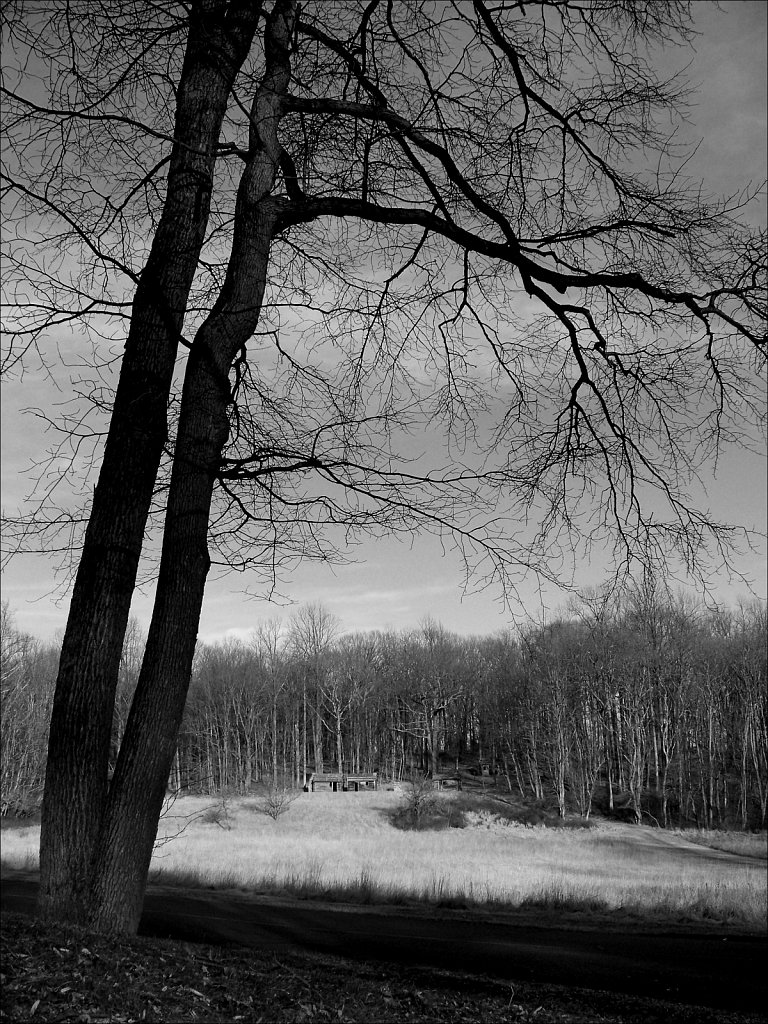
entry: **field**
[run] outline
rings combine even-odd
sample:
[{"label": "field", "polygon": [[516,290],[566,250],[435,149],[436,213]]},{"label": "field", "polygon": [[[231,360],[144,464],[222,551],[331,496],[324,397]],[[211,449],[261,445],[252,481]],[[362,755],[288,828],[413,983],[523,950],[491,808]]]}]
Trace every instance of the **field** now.
[{"label": "field", "polygon": [[[190,797],[176,801],[161,822],[158,845],[151,868],[150,882],[289,894],[309,898],[377,904],[425,903],[447,907],[539,907],[573,911],[583,915],[609,912],[657,921],[716,921],[756,930],[763,928],[768,909],[765,863],[765,836],[738,836],[738,857],[715,848],[728,842],[722,834],[695,833],[696,844],[683,834],[608,822],[589,828],[552,829],[509,824],[486,809],[464,814],[465,828],[447,827],[438,830],[404,831],[392,822],[404,796],[393,791],[370,793],[302,794],[274,821],[257,798],[233,799]],[[32,869],[36,866],[39,826],[4,830],[2,860],[9,867]],[[446,808],[454,797],[442,795]]]}]

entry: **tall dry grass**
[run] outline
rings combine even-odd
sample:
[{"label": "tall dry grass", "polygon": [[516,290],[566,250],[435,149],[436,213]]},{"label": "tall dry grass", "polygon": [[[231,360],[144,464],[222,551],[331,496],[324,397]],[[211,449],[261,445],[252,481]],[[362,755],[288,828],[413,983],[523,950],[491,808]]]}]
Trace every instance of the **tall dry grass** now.
[{"label": "tall dry grass", "polygon": [[691,843],[741,856],[751,857],[760,860],[768,860],[768,837],[765,832],[755,833],[730,832],[717,829],[674,829],[672,833]]},{"label": "tall dry grass", "polygon": [[[422,901],[445,906],[550,907],[585,911],[622,911],[658,919],[727,921],[748,927],[763,927],[768,907],[764,865],[715,855],[681,842],[654,843],[650,830],[629,826],[609,829],[569,830],[517,827],[498,821],[486,812],[476,815],[470,827],[417,832],[395,829],[391,819],[402,799],[394,792],[373,793],[302,794],[277,821],[260,812],[256,801],[228,800],[225,815],[211,798],[180,799],[161,823],[159,839],[183,832],[155,850],[150,881],[296,894],[305,896],[387,903]],[[34,866],[40,829],[4,832],[3,861],[12,866]]]}]

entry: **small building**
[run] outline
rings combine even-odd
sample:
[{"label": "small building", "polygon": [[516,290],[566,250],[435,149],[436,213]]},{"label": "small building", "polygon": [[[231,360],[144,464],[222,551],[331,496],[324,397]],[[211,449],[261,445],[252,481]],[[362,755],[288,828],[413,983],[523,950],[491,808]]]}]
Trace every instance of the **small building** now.
[{"label": "small building", "polygon": [[353,773],[349,774],[335,772],[331,773],[312,773],[309,777],[306,789],[311,792],[372,791],[377,789],[377,773]]},{"label": "small building", "polygon": [[337,792],[343,790],[343,777],[341,773],[314,773],[310,776],[309,783],[309,792]]},{"label": "small building", "polygon": [[462,790],[462,782],[461,777],[458,773],[433,776],[433,783],[438,790],[449,788],[455,788],[458,790]]},{"label": "small building", "polygon": [[357,792],[363,790],[376,790],[377,786],[377,773],[353,773],[346,776],[346,781],[345,790]]}]

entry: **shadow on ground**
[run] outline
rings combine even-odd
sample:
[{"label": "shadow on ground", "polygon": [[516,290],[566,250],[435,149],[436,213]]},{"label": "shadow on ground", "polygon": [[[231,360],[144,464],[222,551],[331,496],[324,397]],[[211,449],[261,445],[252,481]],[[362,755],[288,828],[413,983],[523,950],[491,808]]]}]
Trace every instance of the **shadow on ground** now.
[{"label": "shadow on ground", "polygon": [[[758,1011],[765,1007],[768,937],[697,927],[658,929],[605,920],[586,928],[571,917],[567,923],[554,914],[516,913],[486,917],[481,914],[329,906],[241,893],[182,890],[158,886],[148,888],[139,934],[185,941],[237,945],[271,951],[302,950],[341,956],[350,960],[429,966],[521,982],[535,982],[604,990],[724,1009]],[[2,879],[2,910],[31,914],[34,910],[38,880],[33,874],[8,871]]]}]

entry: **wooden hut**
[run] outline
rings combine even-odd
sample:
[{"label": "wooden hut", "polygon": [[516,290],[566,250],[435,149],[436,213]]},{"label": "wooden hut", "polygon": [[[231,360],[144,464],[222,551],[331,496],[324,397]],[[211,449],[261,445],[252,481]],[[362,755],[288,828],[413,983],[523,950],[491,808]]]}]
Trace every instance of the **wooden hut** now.
[{"label": "wooden hut", "polygon": [[462,780],[459,773],[439,774],[433,777],[433,783],[438,790],[449,788],[455,788],[458,790],[462,790]]},{"label": "wooden hut", "polygon": [[348,791],[352,791],[356,792],[364,790],[370,791],[377,789],[377,773],[352,773],[347,775],[345,787]]},{"label": "wooden hut", "polygon": [[377,789],[377,773],[334,773],[312,773],[308,778],[307,789],[311,792],[372,791]]},{"label": "wooden hut", "polygon": [[337,792],[343,790],[343,777],[341,773],[314,773],[310,776],[309,783],[309,788],[310,792]]}]

